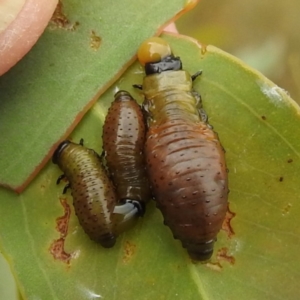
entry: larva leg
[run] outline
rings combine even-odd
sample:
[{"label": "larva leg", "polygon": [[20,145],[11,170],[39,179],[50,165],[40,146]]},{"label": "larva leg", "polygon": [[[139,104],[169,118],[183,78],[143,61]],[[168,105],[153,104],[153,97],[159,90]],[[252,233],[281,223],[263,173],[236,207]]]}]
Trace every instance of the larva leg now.
[{"label": "larva leg", "polygon": [[202,74],[202,70],[201,70],[197,72],[191,76],[192,81],[193,81],[199,76]]},{"label": "larva leg", "polygon": [[96,154],[98,155],[100,161],[105,165],[106,160],[105,162],[105,160],[106,154],[104,150],[103,149],[100,155]]},{"label": "larva leg", "polygon": [[63,174],[59,176],[56,182],[57,186],[61,181],[61,180],[65,178],[66,177],[65,174]]},{"label": "larva leg", "polygon": [[143,86],[140,84],[133,84],[133,87],[141,90],[143,89]]},{"label": "larva leg", "polygon": [[198,111],[202,121],[207,124],[208,124],[208,117],[204,109],[203,108],[199,108]]},{"label": "larva leg", "polygon": [[67,194],[66,193],[69,188],[71,188],[71,184],[69,183],[64,187],[63,192],[63,194]]},{"label": "larva leg", "polygon": [[196,106],[198,110],[199,115],[202,121],[207,124],[208,122],[208,117],[205,111],[202,107],[202,102],[201,95],[195,91],[192,91],[192,93],[196,100]]},{"label": "larva leg", "polygon": [[192,94],[196,100],[196,107],[198,108],[202,108],[202,100],[201,96],[198,92],[194,91],[192,91]]},{"label": "larva leg", "polygon": [[84,146],[84,140],[85,139],[81,138],[79,144],[82,146]]},{"label": "larva leg", "polygon": [[148,101],[144,101],[142,105],[142,110],[145,122],[146,122],[147,126],[149,126],[149,120],[152,119],[152,115],[148,108],[149,106],[147,102]]}]

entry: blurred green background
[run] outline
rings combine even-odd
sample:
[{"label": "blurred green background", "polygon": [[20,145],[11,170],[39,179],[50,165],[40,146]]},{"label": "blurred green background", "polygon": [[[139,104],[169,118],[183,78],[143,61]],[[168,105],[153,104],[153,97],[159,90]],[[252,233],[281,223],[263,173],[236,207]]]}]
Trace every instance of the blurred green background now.
[{"label": "blurred green background", "polygon": [[176,23],[178,29],[180,33],[194,37],[202,43],[207,44],[211,44],[220,48],[241,59],[249,65],[257,69],[279,86],[288,91],[294,100],[300,103],[300,36],[299,32],[300,24],[300,0],[294,0],[285,1],[277,0],[222,0],[200,0],[200,3],[191,11],[180,18]]}]

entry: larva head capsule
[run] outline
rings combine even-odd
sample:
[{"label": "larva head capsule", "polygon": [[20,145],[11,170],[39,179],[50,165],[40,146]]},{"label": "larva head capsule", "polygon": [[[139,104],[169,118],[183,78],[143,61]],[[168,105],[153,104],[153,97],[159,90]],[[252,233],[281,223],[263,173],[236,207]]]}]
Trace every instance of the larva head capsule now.
[{"label": "larva head capsule", "polygon": [[169,44],[161,38],[157,37],[152,37],[143,42],[139,48],[137,56],[139,61],[141,65],[145,66],[145,71],[146,75],[164,72],[164,71],[173,70],[173,71],[182,69],[182,64],[180,58],[174,56],[171,49]]},{"label": "larva head capsule", "polygon": [[52,161],[54,164],[58,164],[58,161],[60,156],[63,151],[70,143],[70,141],[68,140],[64,140],[66,141],[61,142],[55,151],[52,157]]}]

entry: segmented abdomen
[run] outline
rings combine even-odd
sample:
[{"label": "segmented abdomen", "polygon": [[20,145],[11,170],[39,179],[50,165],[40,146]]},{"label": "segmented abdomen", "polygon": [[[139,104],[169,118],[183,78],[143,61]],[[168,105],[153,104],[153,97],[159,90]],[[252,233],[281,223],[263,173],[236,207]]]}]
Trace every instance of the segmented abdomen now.
[{"label": "segmented abdomen", "polygon": [[[213,251],[213,245],[217,234],[221,228],[227,209],[227,173],[225,163],[224,152],[216,134],[207,124],[201,121],[199,114],[195,114],[192,108],[187,110],[185,100],[191,99],[192,93],[187,91],[179,90],[174,86],[174,90],[161,91],[150,101],[146,97],[146,103],[150,104],[148,108],[152,114],[149,118],[150,122],[145,149],[149,179],[151,184],[156,202],[164,217],[165,224],[169,226],[175,238],[179,239],[187,250],[192,258],[199,260],[209,259]],[[197,111],[196,104],[196,99],[194,99],[194,111]]]},{"label": "segmented abdomen", "polygon": [[109,172],[116,187],[119,199],[126,199],[137,200],[144,203],[150,199],[150,190],[145,168],[145,161],[143,153],[145,140],[145,127],[143,115],[140,107],[127,91],[120,91],[115,95],[115,99],[110,108],[106,117],[103,130],[103,148],[105,152],[105,156],[106,162]]},{"label": "segmented abdomen", "polygon": [[114,226],[111,219],[113,210],[117,201],[114,187],[108,178],[97,153],[81,145],[65,141],[62,148],[58,148],[59,153],[55,157],[57,163],[69,181],[72,192],[74,208],[80,224],[91,239],[98,242],[104,247],[112,247],[115,243]]}]

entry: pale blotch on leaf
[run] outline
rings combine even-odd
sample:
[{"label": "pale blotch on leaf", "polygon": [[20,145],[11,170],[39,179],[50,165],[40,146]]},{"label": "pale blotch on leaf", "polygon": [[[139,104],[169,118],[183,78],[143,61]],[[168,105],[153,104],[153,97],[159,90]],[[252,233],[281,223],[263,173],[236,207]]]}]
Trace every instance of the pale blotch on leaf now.
[{"label": "pale blotch on leaf", "polygon": [[91,32],[90,39],[90,47],[95,51],[97,51],[99,48],[101,44],[102,40],[100,36],[96,35],[95,31],[92,30]]},{"label": "pale blotch on leaf", "polygon": [[123,263],[125,264],[129,263],[129,262],[132,258],[136,252],[136,245],[133,243],[129,241],[126,241],[124,247]]},{"label": "pale blotch on leaf", "polygon": [[283,207],[282,211],[282,215],[285,216],[289,214],[290,212],[290,208],[291,210],[292,204],[290,203],[286,203],[288,204],[284,207]]}]

